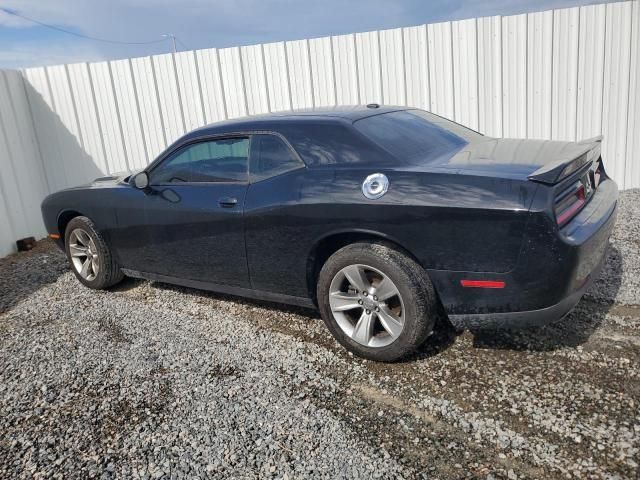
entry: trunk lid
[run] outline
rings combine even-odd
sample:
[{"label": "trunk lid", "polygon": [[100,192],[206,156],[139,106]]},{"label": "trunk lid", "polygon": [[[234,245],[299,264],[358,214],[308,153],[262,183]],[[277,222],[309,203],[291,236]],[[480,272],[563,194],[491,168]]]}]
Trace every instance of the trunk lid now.
[{"label": "trunk lid", "polygon": [[579,142],[521,139],[500,139],[487,137],[469,143],[454,155],[447,158],[442,158],[432,166],[439,169],[454,170],[461,173],[536,181],[548,184],[556,184],[588,163],[592,163],[600,157],[600,147],[602,136]]}]

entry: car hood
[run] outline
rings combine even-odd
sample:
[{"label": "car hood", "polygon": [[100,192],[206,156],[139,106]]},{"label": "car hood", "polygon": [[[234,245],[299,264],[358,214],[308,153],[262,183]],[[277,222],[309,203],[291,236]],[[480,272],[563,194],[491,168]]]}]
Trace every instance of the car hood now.
[{"label": "car hood", "polygon": [[495,138],[485,137],[482,139],[469,143],[452,155],[442,156],[434,161],[424,165],[430,169],[445,170],[454,173],[460,173],[507,178],[526,179],[532,174],[544,166],[573,159],[589,150],[588,145],[583,142],[553,141],[547,140]]},{"label": "car hood", "polygon": [[101,177],[95,179],[86,186],[99,186],[112,185],[121,183],[125,182],[128,177],[130,177],[131,173],[126,171],[124,172],[117,172],[113,174]]}]

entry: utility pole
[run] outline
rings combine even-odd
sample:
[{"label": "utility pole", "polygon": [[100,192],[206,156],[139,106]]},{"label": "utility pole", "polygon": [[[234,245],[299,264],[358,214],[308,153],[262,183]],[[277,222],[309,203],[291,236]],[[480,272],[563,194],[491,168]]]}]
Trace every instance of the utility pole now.
[{"label": "utility pole", "polygon": [[173,47],[173,52],[174,54],[177,53],[176,44],[176,38],[174,34],[168,33],[166,34],[162,34],[162,37],[167,38],[171,38]]}]

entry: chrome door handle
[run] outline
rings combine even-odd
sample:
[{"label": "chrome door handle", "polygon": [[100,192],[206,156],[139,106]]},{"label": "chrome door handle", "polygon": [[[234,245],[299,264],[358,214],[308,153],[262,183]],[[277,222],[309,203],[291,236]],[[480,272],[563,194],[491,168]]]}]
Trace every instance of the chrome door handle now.
[{"label": "chrome door handle", "polygon": [[235,198],[229,197],[224,197],[219,199],[219,205],[224,208],[231,208],[235,207],[238,202],[239,201]]}]

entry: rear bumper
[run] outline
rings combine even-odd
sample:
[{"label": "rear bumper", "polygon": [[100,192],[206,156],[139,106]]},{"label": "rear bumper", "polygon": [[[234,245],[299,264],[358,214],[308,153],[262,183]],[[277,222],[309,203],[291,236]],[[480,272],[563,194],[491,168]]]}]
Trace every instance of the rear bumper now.
[{"label": "rear bumper", "polygon": [[598,277],[604,264],[605,256],[603,256],[599,265],[592,271],[584,285],[554,305],[534,310],[511,312],[505,312],[481,314],[465,314],[449,315],[449,319],[454,326],[459,329],[465,328],[470,329],[507,327],[512,328],[520,328],[544,325],[564,317],[578,304],[584,294]]},{"label": "rear bumper", "polygon": [[[616,221],[618,192],[617,185],[608,179],[602,183],[590,202],[576,217],[558,232],[544,215],[539,214],[530,222],[524,248],[519,259],[517,267],[511,272],[503,274],[468,272],[429,272],[451,322],[458,328],[475,328],[489,326],[517,327],[531,325],[539,325],[560,319],[569,313],[600,274],[605,261],[610,236]],[[504,289],[463,288],[460,283],[462,279],[484,279],[504,282]]]}]

